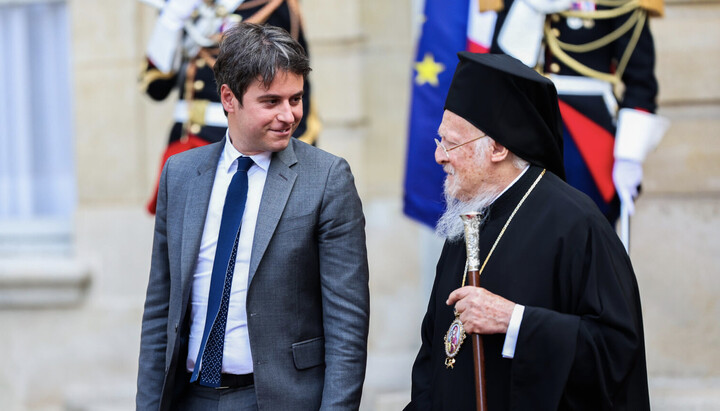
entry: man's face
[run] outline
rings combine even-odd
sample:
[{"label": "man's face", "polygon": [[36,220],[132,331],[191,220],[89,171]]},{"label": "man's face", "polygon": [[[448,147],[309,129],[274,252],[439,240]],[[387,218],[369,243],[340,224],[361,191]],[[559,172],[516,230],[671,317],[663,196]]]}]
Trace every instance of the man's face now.
[{"label": "man's face", "polygon": [[435,161],[442,166],[447,175],[445,184],[447,193],[452,197],[462,201],[469,201],[479,193],[485,186],[487,162],[489,154],[487,149],[476,154],[476,145],[482,144],[481,139],[469,143],[455,149],[452,148],[484,134],[463,118],[451,112],[446,110],[437,134],[442,138],[441,142],[445,149],[452,149],[446,153],[441,147],[437,147],[435,153]]},{"label": "man's face", "polygon": [[267,90],[261,81],[257,80],[248,87],[240,105],[232,92],[224,84],[221,93],[221,97],[223,105],[228,113],[228,124],[230,137],[236,149],[246,155],[253,155],[265,151],[276,152],[284,150],[303,116],[302,98],[304,80],[302,76],[291,72],[279,71]]}]

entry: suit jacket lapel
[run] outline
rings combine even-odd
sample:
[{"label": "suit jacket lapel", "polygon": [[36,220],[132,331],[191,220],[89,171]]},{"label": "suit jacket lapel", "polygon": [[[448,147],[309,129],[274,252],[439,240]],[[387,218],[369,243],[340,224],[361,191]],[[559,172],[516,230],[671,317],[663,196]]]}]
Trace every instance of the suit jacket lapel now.
[{"label": "suit jacket lapel", "polygon": [[285,207],[295,182],[297,175],[290,167],[297,163],[297,158],[294,151],[292,138],[290,143],[286,149],[275,154],[272,159],[268,172],[262,196],[256,224],[249,269],[248,286],[250,285],[263,255],[266,250]]},{"label": "suit jacket lapel", "polygon": [[181,266],[183,295],[184,299],[189,295],[189,291],[202,237],[204,226],[218,162],[224,146],[225,139],[221,141],[197,167],[197,174],[187,181],[188,186],[183,224],[182,239],[182,254]]}]

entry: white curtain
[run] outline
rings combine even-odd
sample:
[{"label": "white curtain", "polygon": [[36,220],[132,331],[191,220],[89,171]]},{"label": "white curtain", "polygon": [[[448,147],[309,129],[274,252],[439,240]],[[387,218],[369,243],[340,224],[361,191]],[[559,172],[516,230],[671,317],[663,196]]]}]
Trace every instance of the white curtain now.
[{"label": "white curtain", "polygon": [[0,222],[44,221],[67,222],[71,220],[76,204],[72,126],[72,105],[70,63],[70,41],[67,5],[64,1],[9,2],[0,0]]}]

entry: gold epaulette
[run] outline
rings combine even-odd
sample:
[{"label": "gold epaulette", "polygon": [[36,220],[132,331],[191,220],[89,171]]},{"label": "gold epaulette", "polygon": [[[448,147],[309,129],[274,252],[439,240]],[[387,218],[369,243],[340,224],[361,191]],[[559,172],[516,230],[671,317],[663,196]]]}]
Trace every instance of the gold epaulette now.
[{"label": "gold epaulette", "polygon": [[[490,11],[494,11],[498,12],[504,9],[504,0],[478,0],[479,10],[481,12]],[[662,1],[658,0],[656,1]]]},{"label": "gold epaulette", "polygon": [[[664,17],[664,0],[639,0],[640,7],[646,10],[651,17]],[[504,9],[504,0],[478,0],[479,12],[492,11],[500,11]]]},{"label": "gold epaulette", "polygon": [[639,4],[641,8],[645,9],[651,17],[664,17],[664,0],[639,0]]}]

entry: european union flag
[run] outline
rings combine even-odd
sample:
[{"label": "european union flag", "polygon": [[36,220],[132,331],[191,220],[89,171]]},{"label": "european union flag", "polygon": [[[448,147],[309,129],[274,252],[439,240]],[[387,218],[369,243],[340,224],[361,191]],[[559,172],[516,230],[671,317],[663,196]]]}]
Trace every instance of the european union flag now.
[{"label": "european union flag", "polygon": [[444,103],[458,59],[456,53],[465,50],[467,43],[468,9],[468,1],[426,0],[425,9],[425,17],[414,66],[408,146],[404,192],[404,213],[408,216],[430,226],[434,227],[444,209],[444,202],[442,188],[445,175],[441,167],[434,160],[435,145],[434,140],[437,136],[437,131],[442,119]]}]

